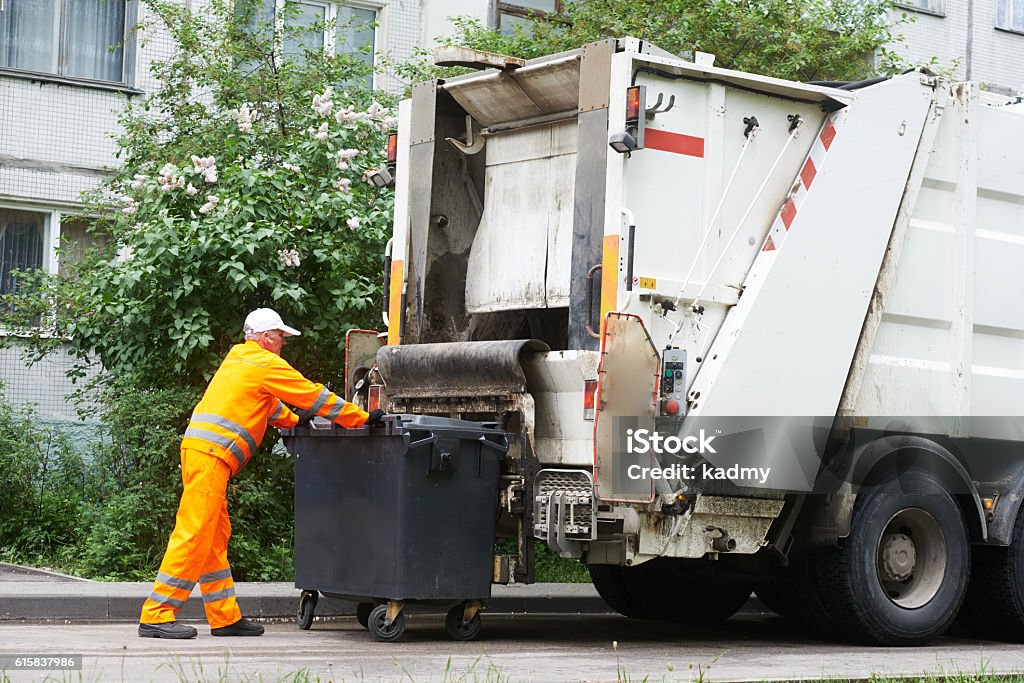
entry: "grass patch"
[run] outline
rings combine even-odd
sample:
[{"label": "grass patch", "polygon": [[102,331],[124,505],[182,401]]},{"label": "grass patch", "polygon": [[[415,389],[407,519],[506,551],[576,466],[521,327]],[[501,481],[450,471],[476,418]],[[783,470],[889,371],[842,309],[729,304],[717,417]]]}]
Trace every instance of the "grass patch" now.
[{"label": "grass patch", "polygon": [[[560,557],[541,541],[534,539],[535,579],[537,583],[590,583],[591,579],[587,567],[576,559]],[[515,540],[504,539],[497,542],[494,550],[495,554],[516,556],[517,552]]]}]

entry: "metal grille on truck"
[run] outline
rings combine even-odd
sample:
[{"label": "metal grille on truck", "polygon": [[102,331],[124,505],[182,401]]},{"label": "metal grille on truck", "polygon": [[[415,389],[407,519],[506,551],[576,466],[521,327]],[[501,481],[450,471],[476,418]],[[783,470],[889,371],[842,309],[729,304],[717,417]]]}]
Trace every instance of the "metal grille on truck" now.
[{"label": "metal grille on truck", "polygon": [[537,538],[551,541],[556,539],[577,541],[595,539],[596,526],[593,503],[593,480],[590,473],[582,470],[547,469],[539,471],[535,479],[534,514],[534,534]]}]

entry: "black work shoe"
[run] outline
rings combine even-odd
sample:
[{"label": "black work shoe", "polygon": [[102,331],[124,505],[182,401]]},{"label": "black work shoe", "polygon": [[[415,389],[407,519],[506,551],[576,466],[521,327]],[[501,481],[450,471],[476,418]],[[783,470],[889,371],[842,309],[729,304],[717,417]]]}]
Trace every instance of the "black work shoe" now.
[{"label": "black work shoe", "polygon": [[255,623],[243,617],[238,621],[227,626],[211,629],[211,634],[215,636],[259,636],[263,635],[265,630],[263,626]]},{"label": "black work shoe", "polygon": [[174,621],[157,624],[139,624],[138,633],[140,637],[155,638],[180,639],[188,639],[196,637],[197,631],[194,627],[178,624]]}]

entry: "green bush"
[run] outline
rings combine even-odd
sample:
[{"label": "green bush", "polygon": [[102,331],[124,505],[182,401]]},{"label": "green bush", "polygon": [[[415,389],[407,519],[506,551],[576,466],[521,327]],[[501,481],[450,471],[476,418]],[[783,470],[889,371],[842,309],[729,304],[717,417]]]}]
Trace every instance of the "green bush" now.
[{"label": "green bush", "polygon": [[[0,485],[6,494],[0,498],[0,560],[59,569],[99,580],[151,580],[155,575],[174,524],[182,488],[180,464],[180,436],[198,396],[198,391],[177,389],[139,389],[125,382],[112,382],[102,389],[103,405],[99,440],[87,447],[84,459],[57,431],[40,426],[31,409],[20,409],[0,400]],[[293,577],[293,461],[282,452],[271,449],[276,440],[272,431],[245,469],[228,484],[228,503],[234,529],[228,553],[237,581],[285,581]]]},{"label": "green bush", "polygon": [[45,564],[54,562],[61,551],[75,542],[81,514],[80,502],[84,486],[84,469],[82,460],[64,437],[55,431],[39,427],[32,409],[15,408],[0,400],[0,490],[4,491],[0,499],[0,559],[16,562],[28,559]]},{"label": "green bush", "polygon": [[[591,579],[585,565],[575,559],[563,558],[550,549],[546,544],[538,540],[534,540],[535,576],[535,581],[539,583],[589,583]],[[515,540],[503,539],[496,542],[494,552],[498,554],[515,556],[517,553]]]}]

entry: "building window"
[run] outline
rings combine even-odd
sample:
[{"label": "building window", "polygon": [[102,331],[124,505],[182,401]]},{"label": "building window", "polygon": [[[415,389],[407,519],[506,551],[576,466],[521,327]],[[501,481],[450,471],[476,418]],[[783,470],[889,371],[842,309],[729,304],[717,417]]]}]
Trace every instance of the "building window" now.
[{"label": "building window", "polygon": [[[282,45],[283,54],[294,59],[309,50],[325,50],[332,54],[346,54],[354,57],[372,69],[378,41],[377,36],[378,8],[324,0],[258,0],[259,4],[249,21],[251,25],[269,25],[277,18],[287,23],[289,29]],[[368,74],[365,82],[357,84],[369,88],[373,86],[372,74]]]},{"label": "building window", "polygon": [[45,235],[47,221],[49,214],[45,213],[0,208],[0,294],[8,294],[17,292],[18,282],[16,271],[25,271],[43,268],[46,242]]},{"label": "building window", "polygon": [[997,0],[997,18],[996,23],[997,27],[1010,30],[1024,32],[1024,0]]},{"label": "building window", "polygon": [[509,2],[499,0],[497,7],[497,19],[499,32],[508,35],[513,33],[517,25],[528,31],[534,20],[548,15],[560,13],[562,8],[562,0],[513,0]]},{"label": "building window", "polygon": [[943,0],[897,0],[896,5],[903,8],[939,15],[943,15],[944,11]]},{"label": "building window", "polygon": [[60,219],[60,252],[58,260],[58,272],[63,275],[92,249],[104,247],[110,243],[110,234],[96,232],[91,226],[91,220],[78,217],[62,215]]},{"label": "building window", "polygon": [[22,70],[113,82],[125,82],[124,42],[126,33],[127,0],[4,0],[0,6],[0,66]]}]

